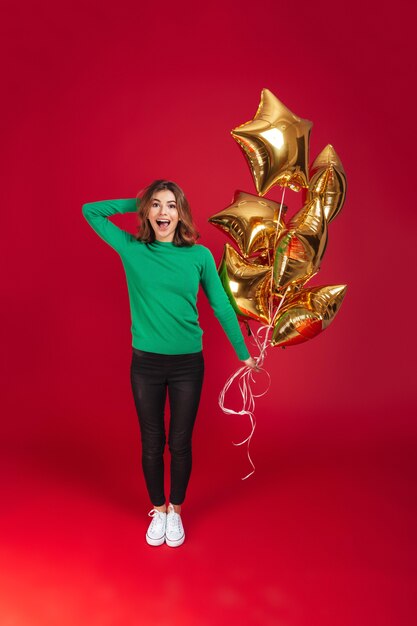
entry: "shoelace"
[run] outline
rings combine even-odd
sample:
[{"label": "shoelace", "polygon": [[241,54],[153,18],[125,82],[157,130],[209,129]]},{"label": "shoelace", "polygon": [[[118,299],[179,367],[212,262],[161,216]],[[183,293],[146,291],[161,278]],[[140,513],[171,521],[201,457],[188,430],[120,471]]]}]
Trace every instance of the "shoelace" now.
[{"label": "shoelace", "polygon": [[180,533],[182,532],[181,527],[181,521],[180,514],[176,513],[173,509],[168,511],[167,520],[167,526],[168,524],[170,530],[172,531],[176,531]]},{"label": "shoelace", "polygon": [[152,527],[156,526],[159,523],[163,524],[164,520],[164,513],[158,510],[153,508],[147,515],[153,518],[152,523]]}]

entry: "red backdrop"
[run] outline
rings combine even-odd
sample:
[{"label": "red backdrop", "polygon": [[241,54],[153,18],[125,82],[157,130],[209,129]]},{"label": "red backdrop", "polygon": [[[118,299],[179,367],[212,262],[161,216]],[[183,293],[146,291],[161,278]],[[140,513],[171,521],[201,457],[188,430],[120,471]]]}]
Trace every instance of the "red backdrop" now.
[{"label": "red backdrop", "polygon": [[[289,4],[268,0],[259,5],[226,1],[218,4],[71,2],[5,3],[1,42],[4,69],[1,114],[3,158],[2,294],[3,463],[111,496],[122,503],[146,503],[139,463],[139,435],[129,383],[131,344],[128,298],[122,265],[116,253],[91,230],[80,213],[83,202],[132,196],[157,177],[171,178],[186,190],[202,239],[219,261],[226,238],[206,220],[229,203],[236,189],[256,193],[247,164],[229,130],[254,116],[263,86],[268,88],[297,115],[312,120],[311,159],[328,143],[333,144],[345,166],[348,180],[347,202],[341,214],[330,224],[329,243],[316,284],[348,283],[347,296],[333,324],[314,341],[284,350],[270,348],[266,362],[274,386],[257,404],[258,425],[252,449],[258,483],[246,487],[238,480],[248,469],[244,450],[230,445],[246,435],[247,421],[222,415],[216,398],[227,377],[240,364],[202,293],[199,300],[207,373],[195,438],[195,471],[189,491],[191,501],[203,488],[212,501],[223,478],[245,498],[245,489],[254,489],[273,468],[277,458],[320,446],[336,456],[349,445],[377,447],[394,441],[399,457],[412,459],[416,436],[413,349],[414,265],[416,212],[412,202],[414,113],[412,19],[390,4],[311,2]],[[300,203],[299,195],[287,191],[286,200],[292,213]],[[121,216],[115,223],[134,232],[133,216]],[[279,200],[281,191],[275,188],[267,196]]]}]

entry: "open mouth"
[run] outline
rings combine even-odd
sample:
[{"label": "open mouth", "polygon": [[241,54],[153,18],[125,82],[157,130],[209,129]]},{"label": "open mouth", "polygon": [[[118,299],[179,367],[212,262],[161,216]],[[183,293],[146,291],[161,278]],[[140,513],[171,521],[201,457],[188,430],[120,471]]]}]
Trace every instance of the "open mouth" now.
[{"label": "open mouth", "polygon": [[160,230],[167,230],[170,224],[170,220],[166,219],[159,219],[161,220],[156,220],[156,222]]}]

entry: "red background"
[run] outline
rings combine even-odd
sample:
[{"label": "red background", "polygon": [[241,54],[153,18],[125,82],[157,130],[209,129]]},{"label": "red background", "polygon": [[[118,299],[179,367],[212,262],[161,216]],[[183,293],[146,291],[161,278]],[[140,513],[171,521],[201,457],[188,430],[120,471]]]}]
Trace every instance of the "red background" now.
[{"label": "red background", "polygon": [[[414,148],[415,122],[413,18],[401,4],[244,2],[201,3],[67,2],[6,3],[1,28],[3,98],[1,103],[3,196],[2,365],[2,418],[3,511],[0,553],[3,562],[0,614],[15,624],[121,624],[156,623],[215,624],[234,617],[243,624],[411,624],[415,619],[416,427],[413,311],[414,307]],[[144,543],[148,502],[140,467],[140,440],[129,380],[131,344],[128,298],[122,265],[115,252],[93,233],[80,213],[83,202],[132,196],[157,177],[171,178],[186,190],[202,239],[219,261],[226,238],[206,220],[229,204],[236,188],[256,193],[246,161],[229,130],[254,116],[263,86],[268,88],[296,114],[313,121],[310,160],[328,143],[334,144],[348,176],[348,197],[342,213],[330,224],[329,243],[316,284],[348,284],[347,296],[333,325],[315,340],[283,351],[272,347],[265,362],[274,384],[257,403],[257,428],[251,450],[257,473],[246,482],[239,479],[249,470],[244,449],[230,445],[247,435],[246,419],[222,415],[216,398],[227,377],[240,364],[202,293],[199,301],[207,374],[194,440],[194,469],[184,510],[188,540],[180,550],[151,549]],[[133,215],[114,220],[119,226],[135,232]],[[299,194],[286,192],[291,213],[301,204]],[[267,196],[278,200],[282,191],[274,189]]]}]

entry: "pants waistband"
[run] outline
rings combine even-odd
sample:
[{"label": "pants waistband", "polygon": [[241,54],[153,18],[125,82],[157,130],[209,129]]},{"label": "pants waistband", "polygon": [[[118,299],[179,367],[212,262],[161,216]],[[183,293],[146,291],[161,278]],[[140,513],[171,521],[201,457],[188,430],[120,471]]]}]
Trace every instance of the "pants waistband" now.
[{"label": "pants waistband", "polygon": [[169,354],[157,353],[145,351],[132,347],[132,352],[138,356],[151,358],[155,360],[177,360],[189,357],[200,357],[204,354],[202,350],[197,352],[192,353],[174,354]]}]

